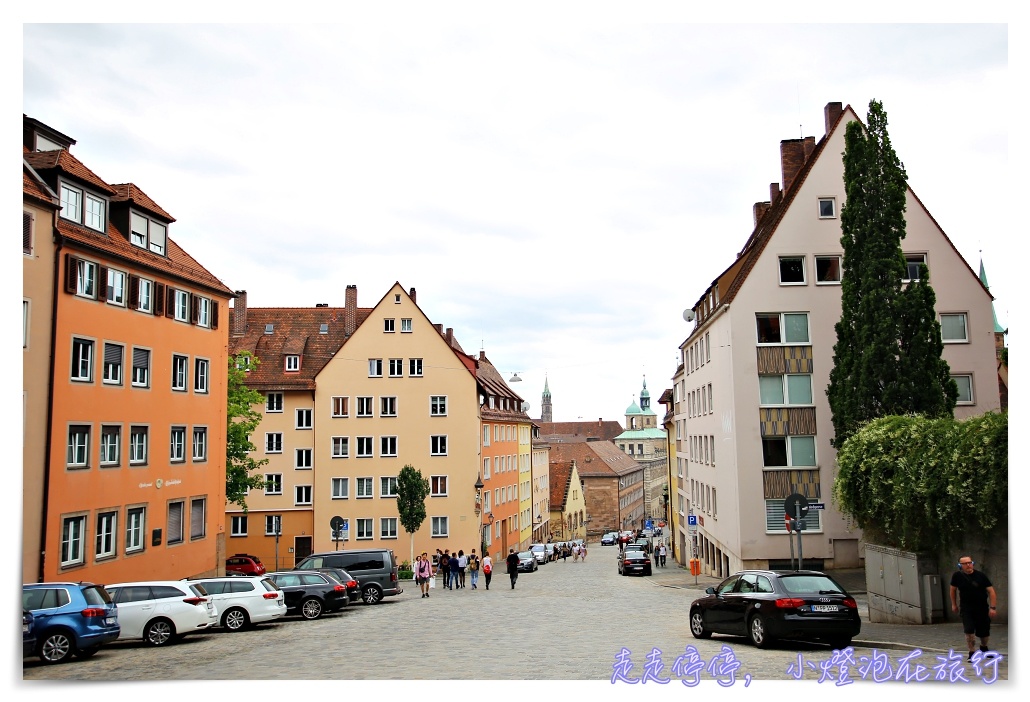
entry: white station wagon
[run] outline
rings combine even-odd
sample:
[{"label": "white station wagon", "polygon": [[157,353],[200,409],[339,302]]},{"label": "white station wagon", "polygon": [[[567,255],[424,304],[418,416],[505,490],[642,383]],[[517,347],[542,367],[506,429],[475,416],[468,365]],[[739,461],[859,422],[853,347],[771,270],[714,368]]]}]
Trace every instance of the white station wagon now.
[{"label": "white station wagon", "polygon": [[201,584],[176,581],[145,581],[114,584],[104,586],[118,608],[118,619],[121,629],[119,640],[142,639],[144,643],[153,646],[163,646],[188,634],[207,629],[219,623],[214,603]]}]

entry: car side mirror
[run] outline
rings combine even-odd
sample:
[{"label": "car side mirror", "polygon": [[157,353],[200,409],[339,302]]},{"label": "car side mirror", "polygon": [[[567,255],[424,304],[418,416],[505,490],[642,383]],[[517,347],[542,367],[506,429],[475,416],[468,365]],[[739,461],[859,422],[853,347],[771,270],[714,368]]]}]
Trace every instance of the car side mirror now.
[{"label": "car side mirror", "polygon": [[716,594],[716,591],[714,587],[709,586],[705,591],[706,594],[711,595]]}]

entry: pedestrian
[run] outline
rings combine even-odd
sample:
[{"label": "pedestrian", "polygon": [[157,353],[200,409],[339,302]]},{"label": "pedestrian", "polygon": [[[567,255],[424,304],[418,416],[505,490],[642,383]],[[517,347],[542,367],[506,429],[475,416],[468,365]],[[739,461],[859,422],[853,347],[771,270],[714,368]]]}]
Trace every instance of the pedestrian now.
[{"label": "pedestrian", "polygon": [[458,584],[458,572],[459,568],[458,565],[459,561],[456,553],[452,553],[449,560],[449,589],[453,590],[454,586]]},{"label": "pedestrian", "polygon": [[578,562],[579,556],[579,547],[578,543],[573,543],[572,550],[574,562]]},{"label": "pedestrian", "polygon": [[482,562],[483,573],[485,578],[486,590],[489,590],[492,573],[492,560],[489,554],[489,551],[484,551]]},{"label": "pedestrian", "polygon": [[559,550],[558,545],[556,542],[553,546],[553,556],[551,560],[553,561],[557,561],[559,557]]},{"label": "pedestrian", "polygon": [[415,570],[417,583],[421,589],[423,598],[429,598],[430,579],[433,577],[433,570],[431,561],[427,553],[423,552],[424,553],[417,557]]},{"label": "pedestrian", "polygon": [[586,543],[585,540],[581,547],[580,551],[580,555],[581,561],[585,562],[587,551]]},{"label": "pedestrian", "polygon": [[563,563],[567,563],[567,558],[569,554],[569,548],[567,543],[562,543],[562,557]]},{"label": "pedestrian", "polygon": [[444,549],[443,553],[439,555],[438,566],[438,572],[442,575],[443,583],[443,588],[448,588],[450,577],[449,563],[450,555],[449,549]]},{"label": "pedestrian", "polygon": [[458,564],[459,588],[465,588],[466,574],[466,569],[468,564],[468,560],[463,550],[459,550],[458,555]]},{"label": "pedestrian", "polygon": [[991,620],[996,614],[997,606],[997,597],[996,592],[989,578],[982,572],[974,569],[974,562],[971,556],[965,555],[959,557],[959,570],[953,574],[950,586],[950,597],[953,612],[960,612],[968,650],[968,660],[972,660],[976,647],[976,637],[980,638],[979,650],[985,653],[989,651],[988,643]]},{"label": "pedestrian", "polygon": [[660,553],[661,567],[666,567],[667,552],[665,543],[663,542],[660,546]]},{"label": "pedestrian", "polygon": [[472,549],[471,553],[468,558],[468,566],[470,574],[471,588],[473,589],[477,589],[480,567],[480,562],[479,558],[476,554],[475,549]]},{"label": "pedestrian", "polygon": [[656,568],[659,564],[660,559],[659,554],[659,549],[654,547],[653,552],[653,554],[654,564]]},{"label": "pedestrian", "polygon": [[506,559],[507,571],[509,575],[511,583],[511,589],[515,589],[515,584],[518,577],[518,572],[519,558],[513,548],[509,548],[509,553]]}]

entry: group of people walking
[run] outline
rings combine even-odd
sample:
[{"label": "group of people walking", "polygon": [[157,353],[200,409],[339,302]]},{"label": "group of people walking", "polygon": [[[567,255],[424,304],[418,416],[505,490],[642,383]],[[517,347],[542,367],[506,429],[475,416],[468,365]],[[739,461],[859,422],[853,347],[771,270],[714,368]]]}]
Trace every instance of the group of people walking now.
[{"label": "group of people walking", "polygon": [[442,588],[452,590],[465,588],[467,583],[473,589],[478,589],[480,573],[484,575],[486,588],[489,591],[493,564],[489,552],[484,552],[481,559],[473,548],[467,556],[462,549],[452,554],[449,549],[442,550],[437,549],[436,565],[426,551],[418,555],[414,567],[415,581],[420,587],[423,599],[429,597],[430,591],[434,586],[437,573],[443,576]]}]

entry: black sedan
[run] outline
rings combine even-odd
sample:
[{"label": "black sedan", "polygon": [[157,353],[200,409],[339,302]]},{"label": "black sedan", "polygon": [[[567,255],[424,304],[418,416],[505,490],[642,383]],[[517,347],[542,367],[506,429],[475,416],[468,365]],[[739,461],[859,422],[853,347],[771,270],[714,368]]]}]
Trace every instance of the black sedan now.
[{"label": "black sedan", "polygon": [[644,575],[652,575],[652,569],[651,561],[647,553],[641,549],[628,547],[621,552],[618,556],[618,572],[624,576],[628,575],[633,572],[638,572]]},{"label": "black sedan", "polygon": [[331,567],[311,568],[309,569],[330,575],[346,587],[349,600],[348,604],[357,602],[363,599],[360,585],[358,581],[346,571],[340,568]]},{"label": "black sedan", "polygon": [[693,601],[690,608],[690,628],[694,638],[707,638],[713,633],[744,635],[758,648],[766,648],[776,639],[822,640],[838,650],[845,649],[860,631],[861,623],[855,599],[831,577],[819,571],[771,571],[749,570],[734,574],[715,587],[707,588],[705,597]]},{"label": "black sedan", "polygon": [[334,612],[346,606],[349,601],[345,586],[331,575],[312,570],[308,571],[291,571],[271,573],[267,574],[285,594],[285,602],[288,613],[299,613],[304,619],[311,620],[320,618],[324,612]]}]

